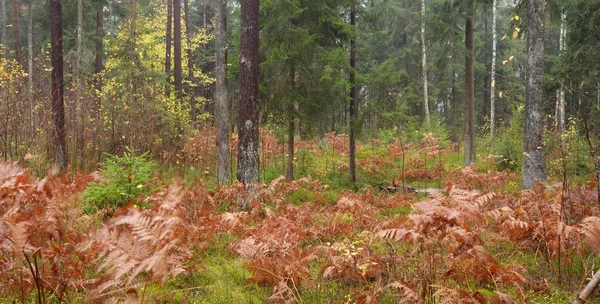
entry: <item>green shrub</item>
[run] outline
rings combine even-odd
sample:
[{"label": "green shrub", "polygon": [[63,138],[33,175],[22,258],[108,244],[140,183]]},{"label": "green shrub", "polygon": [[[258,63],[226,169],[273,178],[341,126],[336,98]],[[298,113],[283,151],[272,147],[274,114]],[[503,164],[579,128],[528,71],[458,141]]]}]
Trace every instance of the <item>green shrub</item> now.
[{"label": "green shrub", "polygon": [[150,159],[147,152],[137,156],[128,148],[121,157],[114,155],[109,155],[101,166],[100,172],[103,180],[99,182],[92,183],[87,187],[83,193],[84,209],[87,213],[92,213],[107,207],[114,209],[114,208],[123,206],[132,201],[136,201],[141,195],[149,195],[156,190],[151,184],[152,177],[152,173],[157,166],[156,162]]}]

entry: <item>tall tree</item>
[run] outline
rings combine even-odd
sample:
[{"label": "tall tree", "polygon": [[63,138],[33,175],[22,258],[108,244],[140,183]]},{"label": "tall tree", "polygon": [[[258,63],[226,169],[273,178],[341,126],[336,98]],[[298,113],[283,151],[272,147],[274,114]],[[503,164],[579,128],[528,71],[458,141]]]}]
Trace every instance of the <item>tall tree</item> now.
[{"label": "tall tree", "polygon": [[225,185],[229,183],[231,179],[229,136],[230,138],[230,108],[227,87],[227,0],[217,0],[215,8],[215,20],[216,30],[215,34],[216,70],[216,83],[215,94],[216,110],[217,132],[217,149],[218,173],[217,178],[219,185]]},{"label": "tall tree", "polygon": [[97,92],[102,92],[102,81],[103,59],[103,42],[102,42],[104,35],[104,5],[100,4],[97,12],[96,19],[96,38],[95,61],[96,87]]},{"label": "tall tree", "polygon": [[51,74],[52,82],[52,114],[54,127],[53,134],[56,147],[56,162],[59,164],[61,172],[66,172],[67,168],[67,155],[65,135],[65,119],[63,93],[64,93],[63,74],[63,31],[62,8],[62,0],[50,0],[51,36],[51,58],[52,70]]},{"label": "tall tree", "polygon": [[189,4],[189,0],[184,0],[184,10],[185,16],[184,20],[186,28],[186,52],[188,61],[187,64],[188,71],[187,80],[189,85],[188,88],[188,93],[190,100],[190,119],[193,127],[196,128],[197,118],[197,107],[194,92],[193,79],[194,77],[192,49],[192,38],[190,18]]},{"label": "tall tree", "polygon": [[295,105],[298,104],[294,102],[295,78],[295,67],[293,63],[290,66],[288,76],[289,87],[292,97],[288,105],[288,120],[288,160],[287,167],[286,178],[290,181],[294,179],[294,158],[295,142],[294,144],[296,134],[295,133],[296,129],[295,125],[296,121],[296,114],[295,116],[296,109]]},{"label": "tall tree", "polygon": [[475,143],[474,116],[474,53],[473,32],[474,0],[466,0],[465,42],[466,53],[465,58],[465,89],[466,105],[465,132],[464,165],[467,166],[475,163],[476,158]]},{"label": "tall tree", "polygon": [[350,75],[349,79],[350,83],[350,99],[349,112],[350,116],[349,131],[349,160],[350,180],[351,184],[356,182],[356,171],[355,148],[356,148],[355,141],[355,129],[357,124],[356,117],[356,105],[358,94],[356,83],[356,8],[356,4],[354,0],[351,2],[350,17],[350,24],[354,32],[352,34],[350,40],[350,69],[349,73]]},{"label": "tall tree", "polygon": [[431,123],[429,110],[428,97],[428,90],[427,67],[427,50],[425,42],[425,13],[426,9],[425,0],[421,0],[421,36],[422,64],[422,74],[423,92],[424,96],[423,105],[425,121],[427,127],[429,128],[431,127]]},{"label": "tall tree", "polygon": [[[565,110],[566,110],[565,105],[565,94],[564,89],[562,83],[558,89],[557,96],[557,102],[558,106],[557,107],[558,117],[556,118],[558,122],[558,127],[559,135],[566,131]],[[566,13],[561,13],[560,35],[559,40],[559,56],[565,51],[566,47]],[[563,141],[561,136],[561,138],[561,144]]]},{"label": "tall tree", "polygon": [[258,97],[259,55],[259,0],[247,0],[241,2],[241,45],[239,66],[240,92],[238,122],[238,164],[237,179],[244,184],[255,183],[259,181],[259,156],[258,152],[259,138],[259,124],[258,117],[259,103]]},{"label": "tall tree", "polygon": [[76,85],[76,132],[75,130],[76,138],[76,150],[75,166],[79,168],[83,167],[84,138],[83,133],[84,116],[83,105],[82,106],[83,100],[82,96],[83,94],[83,86],[81,72],[81,68],[83,53],[83,0],[78,0],[77,44],[76,65],[74,72],[75,73]]},{"label": "tall tree", "polygon": [[29,115],[31,132],[31,136],[34,137],[35,135],[34,106],[33,105],[33,0],[29,0],[28,15],[28,91]]},{"label": "tall tree", "polygon": [[15,57],[17,61],[21,64],[22,64],[20,51],[19,34],[19,4],[18,0],[14,0],[12,1],[13,9],[13,36],[15,52]]},{"label": "tall tree", "polygon": [[0,30],[1,32],[1,39],[0,44],[2,49],[0,49],[2,53],[3,58],[7,58],[6,37],[7,37],[6,30],[7,26],[6,7],[6,1],[8,0],[0,0],[1,20],[2,23],[0,24],[1,28]]},{"label": "tall tree", "polygon": [[521,181],[525,188],[532,188],[537,180],[545,181],[546,177],[545,155],[543,146],[544,117],[542,108],[543,104],[543,88],[544,56],[544,0],[527,0],[527,71],[525,117],[524,150],[522,161]]},{"label": "tall tree", "polygon": [[170,95],[171,70],[171,66],[172,32],[172,17],[173,11],[172,13],[173,0],[167,0],[167,7],[166,40],[166,44],[165,67],[165,73],[167,79],[165,89],[165,94],[168,98]]},{"label": "tall tree", "polygon": [[173,0],[173,13],[174,24],[173,28],[174,32],[174,42],[173,40],[174,48],[174,87],[177,100],[182,97],[182,63],[181,32],[181,0]]},{"label": "tall tree", "polygon": [[493,142],[495,134],[495,102],[496,74],[497,48],[497,0],[493,0],[492,5],[492,52],[491,71],[490,94],[490,136]]}]

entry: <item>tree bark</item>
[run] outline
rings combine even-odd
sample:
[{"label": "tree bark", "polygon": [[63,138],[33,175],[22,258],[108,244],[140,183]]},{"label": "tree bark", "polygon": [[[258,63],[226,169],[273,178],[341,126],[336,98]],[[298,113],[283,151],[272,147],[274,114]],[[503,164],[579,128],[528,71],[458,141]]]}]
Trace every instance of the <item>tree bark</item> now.
[{"label": "tree bark", "polygon": [[[350,183],[356,183],[356,171],[355,148],[356,109],[357,96],[356,79],[356,33],[354,32],[350,39],[350,66],[349,77],[351,89],[350,90],[350,98],[349,113],[350,117],[349,122],[349,157]],[[350,25],[355,31],[356,27],[356,4],[354,0],[351,2],[350,17]]]},{"label": "tree bark", "polygon": [[28,23],[28,96],[29,110],[29,114],[31,133],[31,138],[34,138],[36,133],[35,128],[34,114],[33,97],[33,16],[32,12],[33,6],[33,0],[29,0]]},{"label": "tree bark", "polygon": [[490,137],[493,141],[495,134],[495,104],[496,72],[497,50],[497,0],[493,0],[492,6],[492,53],[491,72],[490,95]]},{"label": "tree bark", "polygon": [[216,109],[217,131],[217,149],[218,171],[217,179],[219,185],[226,185],[230,183],[231,179],[230,148],[229,144],[230,134],[230,109],[227,86],[227,14],[227,0],[216,0],[215,15],[216,30],[215,34],[216,70],[216,82],[215,95]]},{"label": "tree bark", "polygon": [[[559,116],[558,122],[559,135],[566,131],[566,127],[565,102],[565,92],[561,83],[558,95],[558,108]],[[559,44],[559,55],[560,57],[566,48],[566,14],[562,12],[561,17],[560,33]],[[563,143],[562,136],[561,138],[561,144]]]},{"label": "tree bark", "polygon": [[467,166],[475,163],[476,159],[475,142],[474,117],[474,54],[473,31],[473,27],[474,5],[473,0],[467,0],[466,5],[465,45],[467,52],[465,59],[465,84],[466,106],[465,129],[465,144],[464,165]]},{"label": "tree bark", "polygon": [[7,36],[6,30],[7,26],[6,5],[6,1],[8,0],[0,0],[1,20],[1,39],[0,44],[1,42],[1,47],[0,51],[2,54],[3,58],[7,58],[6,38]]},{"label": "tree bark", "polygon": [[[97,13],[96,20],[96,38],[95,63],[96,85],[96,89],[98,92],[102,92],[102,75],[101,75],[103,68],[103,48],[104,26],[104,20],[103,5],[100,5]],[[100,104],[95,105],[99,108]]]},{"label": "tree bark", "polygon": [[527,65],[526,100],[525,110],[526,124],[525,122],[524,147],[524,151],[522,159],[522,168],[521,179],[522,183],[525,188],[532,188],[537,180],[546,181],[546,175],[545,156],[543,144],[544,117],[542,108],[543,96],[543,90],[544,44],[544,0],[527,0],[527,7],[528,20],[527,29],[527,52],[528,56]]},{"label": "tree bark", "polygon": [[425,0],[421,0],[421,33],[422,55],[422,78],[424,98],[423,103],[423,107],[424,111],[425,121],[427,128],[431,128],[431,123],[429,110],[428,97],[428,91],[427,68],[426,52],[425,35],[425,11],[426,7],[425,4]]},{"label": "tree bark", "polygon": [[166,33],[166,45],[165,66],[166,82],[165,91],[166,98],[170,97],[171,73],[171,60],[172,38],[172,30],[173,0],[167,0],[167,10]]},{"label": "tree bark", "polygon": [[238,166],[237,179],[241,182],[245,184],[255,183],[259,181],[259,156],[258,152],[259,136],[259,128],[258,113],[259,105],[258,100],[259,52],[259,0],[247,0],[241,2],[241,41],[240,64],[240,90],[238,130],[239,137],[238,146]]},{"label": "tree bark", "polygon": [[14,34],[13,36],[15,52],[15,57],[16,61],[20,64],[22,64],[21,57],[20,49],[19,32],[19,5],[18,0],[13,0],[12,4],[13,6],[13,28]]},{"label": "tree bark", "polygon": [[61,172],[66,172],[67,168],[67,154],[65,136],[64,103],[63,98],[64,94],[63,75],[63,38],[62,5],[62,0],[50,0],[51,28],[51,58],[52,70],[51,74],[52,82],[52,115],[54,127],[53,133],[56,149],[56,162],[59,166]]},{"label": "tree bark", "polygon": [[188,88],[188,94],[190,98],[190,117],[191,123],[193,128],[197,128],[197,107],[194,92],[194,87],[192,86],[194,77],[192,50],[191,48],[192,42],[190,18],[189,5],[189,0],[184,0],[184,10],[185,16],[184,20],[186,28],[186,51],[188,62],[187,66],[188,70],[187,80],[189,85]]},{"label": "tree bark", "polygon": [[295,127],[296,113],[294,105],[297,104],[294,102],[295,78],[295,68],[293,63],[290,66],[288,78],[290,89],[290,93],[292,97],[288,105],[289,118],[288,125],[288,159],[286,177],[288,181],[294,180],[294,171],[295,133]]},{"label": "tree bark", "polygon": [[182,95],[182,59],[181,36],[181,0],[173,0],[174,26],[173,25],[174,33],[174,42],[173,40],[174,48],[174,86],[176,98],[181,101]]},{"label": "tree bark", "polygon": [[82,44],[83,40],[83,0],[78,0],[78,7],[77,40],[76,44],[77,46],[77,54],[75,71],[76,87],[76,128],[75,132],[76,142],[76,156],[74,164],[77,168],[82,169],[83,167],[84,139],[83,132],[84,114],[82,101],[83,103],[83,88],[81,72],[81,65],[83,54],[83,48]]}]

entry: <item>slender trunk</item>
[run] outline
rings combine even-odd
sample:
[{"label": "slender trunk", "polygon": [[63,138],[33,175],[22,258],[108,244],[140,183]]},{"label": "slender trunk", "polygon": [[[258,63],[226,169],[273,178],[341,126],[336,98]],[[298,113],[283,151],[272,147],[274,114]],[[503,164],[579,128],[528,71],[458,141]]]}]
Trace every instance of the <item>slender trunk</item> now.
[{"label": "slender trunk", "polygon": [[7,35],[6,30],[7,26],[6,5],[6,1],[8,0],[0,0],[1,20],[1,39],[0,44],[1,42],[1,47],[0,51],[2,54],[2,58],[7,58],[6,39]]},{"label": "slender trunk", "polygon": [[[104,18],[103,5],[101,5],[97,12],[96,21],[96,39],[95,62],[96,85],[96,89],[99,93],[102,92],[102,75],[101,75],[103,68],[103,47],[104,25]],[[101,105],[97,104],[96,106],[98,107]]]},{"label": "slender trunk", "polygon": [[467,0],[465,34],[465,47],[467,51],[465,58],[465,83],[466,107],[465,130],[465,144],[464,165],[467,166],[475,163],[476,158],[475,143],[474,116],[474,54],[473,31],[473,27],[474,5],[473,0]]},{"label": "slender trunk", "polygon": [[[355,148],[355,142],[356,114],[357,91],[356,84],[356,33],[353,34],[350,40],[350,86],[351,86],[349,110],[350,114],[349,133],[349,160],[350,180],[351,184],[356,182],[356,171]],[[350,25],[355,31],[356,27],[356,5],[355,1],[352,1],[350,13]]]},{"label": "slender trunk", "polygon": [[546,175],[545,156],[543,144],[544,118],[542,104],[543,106],[543,86],[544,48],[544,0],[527,0],[527,7],[528,20],[527,31],[527,53],[528,57],[527,64],[526,98],[525,113],[526,118],[524,139],[524,150],[522,160],[522,168],[521,177],[522,183],[525,188],[532,188],[537,180],[546,181]]},{"label": "slender trunk", "polygon": [[13,26],[14,36],[13,34],[15,53],[15,57],[16,61],[20,64],[22,64],[21,57],[20,49],[19,32],[19,5],[18,0],[13,0],[12,4],[13,6]]},{"label": "slender trunk", "polygon": [[112,4],[112,0],[108,0],[108,14],[109,12],[108,21],[108,29],[110,34],[114,33],[113,32],[113,24],[112,20],[113,14]]},{"label": "slender trunk", "polygon": [[171,63],[172,35],[172,12],[173,0],[167,0],[167,6],[166,41],[166,45],[165,66],[166,84],[165,89],[165,93],[166,97],[170,97],[171,73]]},{"label": "slender trunk", "polygon": [[29,114],[31,133],[31,138],[34,138],[36,133],[35,130],[34,112],[33,99],[33,16],[32,12],[33,6],[33,0],[29,0],[28,23],[28,96],[29,110]]},{"label": "slender trunk", "polygon": [[219,185],[227,185],[231,180],[231,170],[229,141],[230,135],[230,109],[227,85],[227,28],[227,0],[217,0],[215,10],[215,16],[216,30],[215,35],[216,69],[216,82],[215,95],[216,109],[217,131],[217,147],[218,173],[217,178]]},{"label": "slender trunk", "polygon": [[176,98],[181,101],[182,95],[182,67],[181,30],[181,0],[173,0],[174,26],[173,25],[174,33],[174,42],[173,40],[174,48],[174,86]]},{"label": "slender trunk", "polygon": [[77,149],[75,161],[75,166],[81,170],[83,167],[84,139],[83,133],[84,115],[82,101],[83,103],[83,88],[81,72],[81,65],[83,54],[82,39],[83,41],[83,0],[78,0],[78,15],[77,38],[77,54],[75,71],[76,87],[76,128],[75,132],[76,140],[76,149]]},{"label": "slender trunk", "polygon": [[290,93],[292,97],[288,106],[289,111],[288,140],[288,155],[287,172],[286,176],[288,181],[294,180],[294,160],[295,122],[296,116],[294,104],[298,104],[294,101],[295,79],[295,69],[294,64],[291,64],[289,71],[288,79],[290,88]]},{"label": "slender trunk", "polygon": [[[562,83],[558,93],[559,101],[559,108],[558,106],[559,114],[559,131],[561,134],[566,131],[565,110],[565,94]],[[559,42],[559,48],[560,50],[559,55],[560,57],[566,48],[566,14],[562,12],[561,17],[560,35]],[[561,137],[561,144],[563,141]]]},{"label": "slender trunk", "polygon": [[56,162],[60,167],[60,172],[66,172],[67,168],[67,156],[65,136],[64,104],[63,99],[64,88],[63,83],[63,39],[62,0],[50,0],[51,28],[51,56],[52,70],[51,74],[52,82],[52,115],[54,127],[53,131],[54,135],[54,139],[56,146]]},{"label": "slender trunk", "polygon": [[186,28],[186,50],[188,62],[187,64],[188,70],[188,76],[187,80],[189,85],[188,88],[188,92],[190,99],[190,118],[193,128],[197,128],[197,107],[194,92],[194,87],[192,86],[194,77],[193,70],[193,66],[192,47],[191,49],[192,42],[191,25],[190,23],[189,0],[184,0],[184,10],[185,16],[184,20]]},{"label": "slender trunk", "polygon": [[422,55],[422,77],[424,98],[423,103],[423,107],[424,111],[425,121],[427,128],[431,128],[431,123],[429,110],[428,97],[428,91],[427,68],[426,52],[425,35],[425,0],[421,0],[421,33]]},{"label": "slender trunk", "polygon": [[207,29],[207,16],[206,12],[207,8],[207,0],[204,0],[203,3],[203,28],[206,29]]},{"label": "slender trunk", "polygon": [[496,72],[497,50],[497,0],[493,0],[492,6],[492,55],[491,72],[490,95],[490,136],[493,141],[495,134],[495,99],[496,77]]}]

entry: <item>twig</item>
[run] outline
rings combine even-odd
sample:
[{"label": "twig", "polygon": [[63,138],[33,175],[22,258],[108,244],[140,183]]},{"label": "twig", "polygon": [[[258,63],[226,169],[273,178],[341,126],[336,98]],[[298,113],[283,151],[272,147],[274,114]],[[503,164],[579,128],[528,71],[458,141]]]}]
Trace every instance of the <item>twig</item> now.
[{"label": "twig", "polygon": [[588,284],[581,290],[577,296],[572,302],[571,304],[583,304],[587,301],[588,297],[592,294],[594,290],[600,282],[600,271],[597,271],[592,278]]}]

